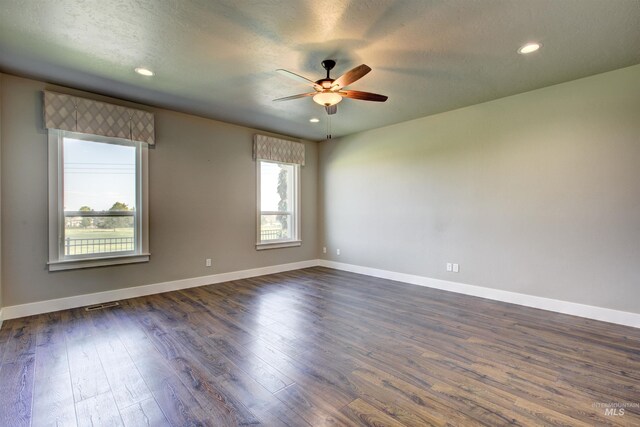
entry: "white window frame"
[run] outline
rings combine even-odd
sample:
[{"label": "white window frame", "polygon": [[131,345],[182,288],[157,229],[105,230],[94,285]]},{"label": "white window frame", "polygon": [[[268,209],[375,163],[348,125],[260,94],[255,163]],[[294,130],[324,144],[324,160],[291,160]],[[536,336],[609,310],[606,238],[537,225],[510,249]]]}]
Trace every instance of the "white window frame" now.
[{"label": "white window frame", "polygon": [[[48,267],[49,271],[56,271],[134,263],[148,262],[150,257],[149,248],[148,196],[148,147],[146,143],[124,139],[85,134],[54,129],[48,129],[48,158],[49,214],[49,256]],[[64,158],[63,141],[65,137],[74,139],[124,145],[136,148],[136,209],[134,219],[136,224],[135,247],[134,251],[69,256],[64,254]]]},{"label": "white window frame", "polygon": [[[260,159],[256,159],[257,195],[256,238],[256,249],[260,250],[301,246],[302,242],[301,237],[301,220],[300,197],[301,192],[300,177],[300,165],[295,163],[289,163]],[[293,166],[293,182],[294,188],[292,192],[295,199],[293,205],[293,209],[291,213],[293,236],[289,239],[272,240],[264,242],[261,241],[261,216],[264,214],[278,215],[284,213],[277,211],[268,211],[262,212],[261,205],[261,167],[263,163],[283,164]]]}]

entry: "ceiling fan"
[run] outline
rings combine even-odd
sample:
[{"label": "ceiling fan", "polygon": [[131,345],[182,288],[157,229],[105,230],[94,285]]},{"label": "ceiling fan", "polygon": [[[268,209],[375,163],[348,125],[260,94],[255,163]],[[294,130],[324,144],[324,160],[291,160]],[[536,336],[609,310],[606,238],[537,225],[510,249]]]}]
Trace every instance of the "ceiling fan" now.
[{"label": "ceiling fan", "polygon": [[358,80],[371,71],[371,68],[364,64],[357,66],[336,79],[330,78],[330,71],[335,67],[336,63],[334,60],[324,60],[321,64],[327,73],[326,78],[314,81],[287,70],[279,69],[277,71],[284,75],[310,85],[315,89],[315,92],[305,93],[276,99],[273,101],[284,101],[307,97],[312,97],[315,102],[323,106],[329,115],[337,113],[337,105],[343,98],[347,98],[378,102],[385,102],[388,98],[387,96],[366,92],[343,89]]}]

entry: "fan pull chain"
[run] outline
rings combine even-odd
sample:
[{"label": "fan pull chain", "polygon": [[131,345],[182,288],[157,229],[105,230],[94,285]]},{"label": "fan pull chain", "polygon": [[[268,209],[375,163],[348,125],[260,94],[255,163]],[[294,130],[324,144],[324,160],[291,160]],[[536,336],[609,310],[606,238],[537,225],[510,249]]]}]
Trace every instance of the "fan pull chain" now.
[{"label": "fan pull chain", "polygon": [[327,140],[332,139],[331,132],[331,115],[327,115],[327,124],[326,128]]}]

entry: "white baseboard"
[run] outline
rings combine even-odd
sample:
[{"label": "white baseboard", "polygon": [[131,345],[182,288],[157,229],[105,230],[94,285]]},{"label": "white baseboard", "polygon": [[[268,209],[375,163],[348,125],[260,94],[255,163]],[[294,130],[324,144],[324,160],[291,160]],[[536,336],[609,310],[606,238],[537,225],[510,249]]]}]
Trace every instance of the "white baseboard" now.
[{"label": "white baseboard", "polygon": [[213,284],[316,266],[321,266],[422,286],[510,303],[607,322],[640,328],[640,314],[621,311],[495,289],[373,268],[325,260],[314,259],[305,261],[251,269],[133,287],[19,305],[3,307],[0,311],[0,328],[3,320],[16,318],[124,299]]},{"label": "white baseboard", "polygon": [[178,280],[95,293],[12,306],[2,307],[0,321],[4,319],[10,319],[96,304],[177,290],[236,280],[317,266],[319,261],[316,259],[305,261],[278,265],[231,272]]},{"label": "white baseboard", "polygon": [[397,281],[469,295],[510,303],[525,306],[571,315],[633,327],[640,328],[640,314],[558,300],[478,286],[408,274],[337,262],[328,260],[319,260],[320,266]]}]

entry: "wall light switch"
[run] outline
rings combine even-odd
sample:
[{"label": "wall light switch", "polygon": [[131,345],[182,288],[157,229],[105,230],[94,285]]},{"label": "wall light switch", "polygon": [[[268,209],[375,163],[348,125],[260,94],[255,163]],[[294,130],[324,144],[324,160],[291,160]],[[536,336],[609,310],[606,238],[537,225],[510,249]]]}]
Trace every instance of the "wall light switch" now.
[{"label": "wall light switch", "polygon": [[451,272],[453,267],[452,268],[452,263],[446,263],[446,270],[447,272]]},{"label": "wall light switch", "polygon": [[454,263],[453,266],[453,272],[458,273],[459,271],[459,264]]}]

